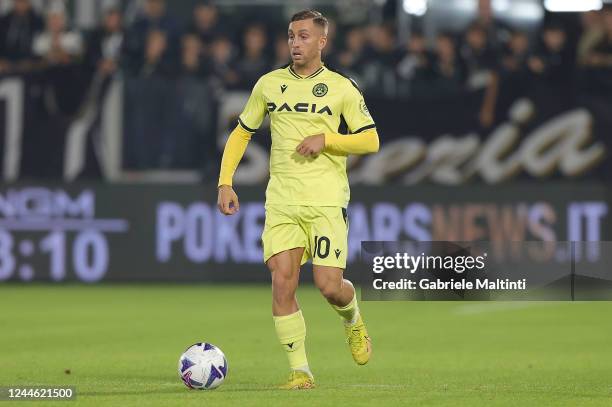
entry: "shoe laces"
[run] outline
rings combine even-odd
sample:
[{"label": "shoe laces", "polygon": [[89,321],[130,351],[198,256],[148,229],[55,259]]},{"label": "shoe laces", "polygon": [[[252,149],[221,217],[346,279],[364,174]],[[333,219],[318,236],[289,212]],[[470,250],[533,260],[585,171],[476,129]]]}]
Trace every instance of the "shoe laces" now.
[{"label": "shoe laces", "polygon": [[347,341],[351,347],[351,348],[356,349],[360,349],[362,346],[364,339],[364,338],[361,334],[359,329],[355,327],[356,328],[351,328],[351,334],[347,339]]}]

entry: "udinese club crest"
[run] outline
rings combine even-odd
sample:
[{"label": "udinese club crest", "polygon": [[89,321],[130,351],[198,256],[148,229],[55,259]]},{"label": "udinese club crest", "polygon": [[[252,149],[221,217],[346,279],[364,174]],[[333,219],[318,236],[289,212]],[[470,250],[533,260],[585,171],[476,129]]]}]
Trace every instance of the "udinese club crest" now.
[{"label": "udinese club crest", "polygon": [[318,97],[322,97],[326,95],[328,92],[328,86],[323,83],[319,83],[314,86],[312,91],[314,96]]}]

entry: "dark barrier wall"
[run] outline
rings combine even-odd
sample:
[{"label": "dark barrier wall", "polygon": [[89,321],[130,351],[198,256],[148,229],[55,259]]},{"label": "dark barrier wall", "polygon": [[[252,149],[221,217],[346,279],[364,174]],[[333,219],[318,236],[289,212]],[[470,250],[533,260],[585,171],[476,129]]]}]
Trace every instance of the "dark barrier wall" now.
[{"label": "dark barrier wall", "polygon": [[[352,184],[383,185],[392,182],[406,185],[423,184],[462,185],[470,183],[500,184],[512,181],[533,181],[575,179],[608,180],[612,171],[610,155],[612,126],[612,102],[610,95],[541,82],[529,87],[519,80],[509,78],[501,82],[494,124],[489,128],[483,128],[479,121],[483,98],[482,92],[472,91],[426,99],[394,100],[366,97],[369,109],[376,121],[382,142],[379,154],[359,158],[351,156],[349,172]],[[129,169],[190,168],[214,176],[218,168],[219,151],[215,151],[214,123],[218,121],[222,140],[224,131],[235,126],[237,117],[246,102],[249,93],[229,92],[221,100],[212,99],[206,84],[180,80],[142,79],[136,80],[125,78],[124,165]],[[22,177],[57,179],[63,175],[66,134],[81,114],[79,104],[83,95],[69,93],[56,103],[49,103],[49,96],[64,88],[70,76],[53,77],[53,82],[39,75],[25,77],[0,78],[0,162],[4,178],[11,167]],[[269,131],[264,125],[252,139],[246,157],[237,173],[239,183],[263,184],[268,178]],[[93,120],[89,125],[90,145],[100,121]],[[218,102],[220,110],[216,121],[213,113]],[[177,106],[190,106],[187,112]],[[173,103],[179,99],[190,103]],[[15,166],[8,162],[17,159]]]},{"label": "dark barrier wall", "polygon": [[[191,186],[97,185],[66,186],[54,185],[15,185],[0,187],[0,281],[152,281],[266,281],[270,278],[263,264],[260,238],[264,220],[264,188],[237,187],[242,207],[236,216],[226,217],[216,211],[216,189]],[[612,232],[610,210],[612,196],[603,186],[573,186],[552,184],[545,186],[464,187],[447,188],[439,187],[353,187],[349,214],[350,229],[349,266],[358,260],[361,241],[432,240],[473,241],[490,241],[493,246],[509,241],[589,241],[610,240]],[[309,272],[303,274],[304,279],[311,279]]]}]

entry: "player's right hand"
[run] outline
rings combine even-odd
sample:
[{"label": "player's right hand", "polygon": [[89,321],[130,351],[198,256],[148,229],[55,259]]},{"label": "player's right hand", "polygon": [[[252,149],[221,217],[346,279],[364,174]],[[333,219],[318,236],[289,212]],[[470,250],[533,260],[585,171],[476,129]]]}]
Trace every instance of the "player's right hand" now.
[{"label": "player's right hand", "polygon": [[228,185],[221,185],[218,189],[218,200],[217,204],[220,211],[222,213],[225,215],[232,215],[239,211],[239,203],[237,195],[234,191],[232,187]]}]

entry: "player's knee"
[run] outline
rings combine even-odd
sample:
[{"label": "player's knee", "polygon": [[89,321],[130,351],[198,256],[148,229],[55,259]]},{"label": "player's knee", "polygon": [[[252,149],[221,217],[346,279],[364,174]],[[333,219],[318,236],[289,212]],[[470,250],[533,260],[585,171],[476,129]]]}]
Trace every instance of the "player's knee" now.
[{"label": "player's knee", "polygon": [[281,287],[291,285],[292,281],[294,280],[292,274],[291,276],[292,273],[285,272],[285,273],[279,271],[275,271],[273,272],[272,273],[272,282],[273,286],[277,287]]},{"label": "player's knee", "polygon": [[341,285],[336,282],[327,282],[327,283],[319,285],[318,287],[321,293],[325,298],[329,300],[333,300],[337,298],[340,294],[341,290]]},{"label": "player's knee", "polygon": [[296,283],[295,278],[292,273],[286,272],[282,272],[277,270],[272,272],[272,289],[275,300],[282,300],[287,298],[291,299],[295,295],[296,287]]}]

